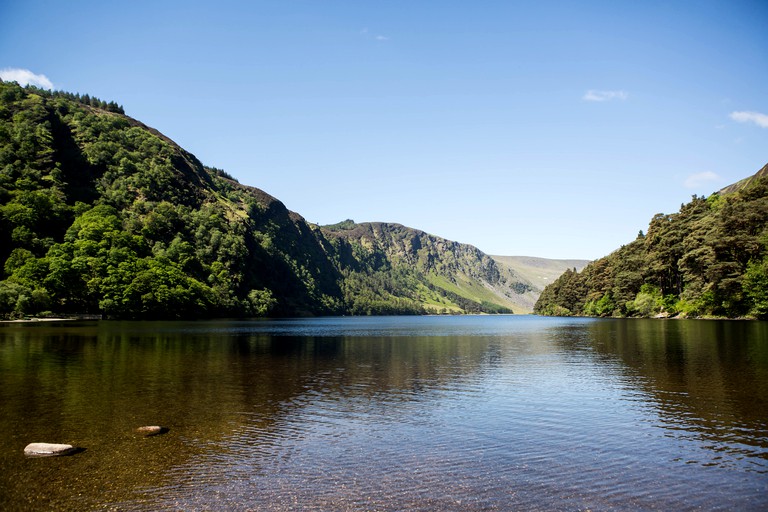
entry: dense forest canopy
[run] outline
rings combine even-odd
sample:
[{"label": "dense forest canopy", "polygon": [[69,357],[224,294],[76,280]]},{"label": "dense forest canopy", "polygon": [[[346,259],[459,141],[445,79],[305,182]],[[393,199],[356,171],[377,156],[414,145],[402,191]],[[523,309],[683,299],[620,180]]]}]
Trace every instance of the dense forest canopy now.
[{"label": "dense forest canopy", "polygon": [[625,316],[752,317],[768,319],[768,164],[756,174],[708,197],[694,197],[675,214],[657,214],[651,221],[646,234],[640,233],[637,239],[604,258],[594,261],[579,273],[568,271],[543,291],[534,310],[541,315]]},{"label": "dense forest canopy", "polygon": [[263,191],[239,184],[222,170],[205,166],[162,134],[125,115],[120,105],[85,96],[0,82],[0,317],[57,314],[92,314],[118,318],[160,318],[234,316],[350,314],[509,312],[516,296],[527,292],[529,284],[474,248],[394,225],[358,225],[351,221],[324,228],[310,224]]}]

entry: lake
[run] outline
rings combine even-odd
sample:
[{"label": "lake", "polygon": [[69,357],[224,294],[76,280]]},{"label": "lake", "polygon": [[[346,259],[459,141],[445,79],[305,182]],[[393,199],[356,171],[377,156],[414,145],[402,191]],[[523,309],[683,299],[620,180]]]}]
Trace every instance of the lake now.
[{"label": "lake", "polygon": [[[187,322],[78,322],[0,325],[0,510],[670,510],[768,510],[768,323],[731,321],[574,319],[527,316],[457,316],[453,317],[379,317]],[[69,443],[82,450],[67,457],[29,458],[22,451],[31,442]],[[142,425],[162,425],[170,430],[148,438],[135,431]]]}]

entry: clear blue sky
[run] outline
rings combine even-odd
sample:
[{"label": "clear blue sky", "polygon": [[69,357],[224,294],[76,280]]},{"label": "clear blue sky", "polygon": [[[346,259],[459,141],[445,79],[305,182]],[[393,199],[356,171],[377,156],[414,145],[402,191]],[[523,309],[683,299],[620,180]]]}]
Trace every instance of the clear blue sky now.
[{"label": "clear blue sky", "polygon": [[267,191],[312,222],[324,224],[345,220],[396,222],[475,246],[490,254],[594,259],[634,239],[656,212],[673,213],[694,194],[705,195],[754,173],[768,161],[768,4],[765,0],[601,2],[413,1],[141,1],[130,2],[6,0],[0,4],[0,69],[6,78],[26,71],[46,77],[55,89],[86,93],[123,104],[126,113],[165,133],[208,165],[223,168],[241,182]]}]

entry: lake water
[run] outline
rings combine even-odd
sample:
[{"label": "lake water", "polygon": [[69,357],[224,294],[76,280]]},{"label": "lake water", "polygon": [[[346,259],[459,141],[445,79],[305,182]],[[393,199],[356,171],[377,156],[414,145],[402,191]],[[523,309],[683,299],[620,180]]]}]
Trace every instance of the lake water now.
[{"label": "lake water", "polygon": [[[5,510],[768,510],[768,324],[759,322],[565,319],[524,316],[461,316],[292,319],[273,321],[153,322],[94,322],[0,326],[0,507]],[[83,450],[73,456],[27,459],[22,451],[29,442],[71,443]],[[169,432],[148,438],[134,432],[141,425],[163,425]]]}]

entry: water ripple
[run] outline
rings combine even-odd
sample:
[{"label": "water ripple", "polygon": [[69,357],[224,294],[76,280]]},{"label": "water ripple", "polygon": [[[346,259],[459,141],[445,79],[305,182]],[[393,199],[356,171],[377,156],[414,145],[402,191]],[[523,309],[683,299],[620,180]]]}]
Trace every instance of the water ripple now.
[{"label": "water ripple", "polygon": [[[0,421],[15,447],[28,435],[49,438],[61,433],[86,441],[87,452],[65,460],[29,461],[0,454],[0,506],[5,495],[20,503],[28,489],[55,489],[61,496],[43,496],[37,509],[198,510],[730,510],[768,510],[768,418],[766,412],[768,361],[753,335],[734,342],[742,324],[479,318],[310,319],[258,322],[158,324],[153,335],[145,324],[119,323],[99,341],[65,344],[58,338],[35,345],[0,345],[0,398],[4,413]],[[134,423],[148,417],[169,423],[169,434],[150,439],[130,437]]]}]

